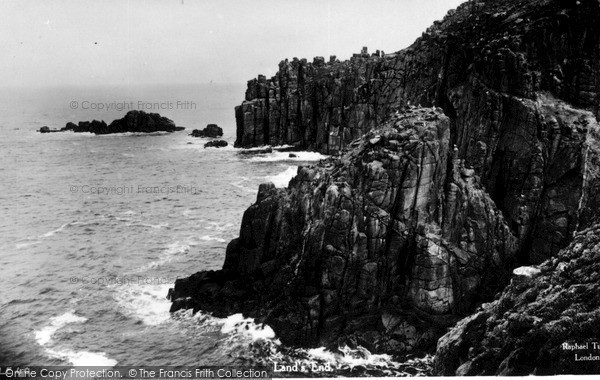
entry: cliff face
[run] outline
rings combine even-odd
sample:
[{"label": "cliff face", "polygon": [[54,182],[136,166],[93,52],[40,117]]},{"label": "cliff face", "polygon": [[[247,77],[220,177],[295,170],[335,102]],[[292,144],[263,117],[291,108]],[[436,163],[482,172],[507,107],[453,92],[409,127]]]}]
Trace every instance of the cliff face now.
[{"label": "cliff face", "polygon": [[263,76],[249,82],[245,101],[236,109],[237,127],[236,146],[294,144],[328,154],[335,153],[377,125],[396,109],[408,103],[442,107],[451,124],[450,144],[458,147],[458,157],[481,178],[481,182],[504,213],[512,230],[520,237],[519,253],[524,261],[541,262],[569,243],[574,231],[588,225],[593,209],[598,207],[597,184],[587,181],[587,131],[595,126],[598,113],[600,84],[600,4],[596,1],[469,1],[427,30],[411,47],[394,54],[359,54],[344,62],[333,61],[328,63],[318,57],[310,64],[304,60],[282,61],[276,75],[268,80]]},{"label": "cliff face", "polygon": [[[238,123],[237,146],[289,143],[327,153],[341,153],[315,167],[301,168],[286,190],[266,184],[260,187],[256,203],[245,212],[239,237],[229,244],[223,271],[201,272],[175,283],[173,309],[194,308],[225,314],[242,311],[269,323],[284,341],[297,344],[333,343],[340,337],[379,350],[398,352],[430,348],[445,327],[504,286],[517,262],[540,263],[570,243],[575,232],[589,227],[600,210],[599,126],[597,122],[600,84],[600,3],[596,1],[470,1],[433,26],[409,48],[391,55],[359,55],[346,62],[303,61],[281,62],[278,74],[269,80],[263,77],[249,83],[245,102],[235,110]],[[437,105],[441,108],[412,107],[407,104]]]},{"label": "cliff face", "polygon": [[393,116],[390,120],[353,143],[353,147],[343,157],[326,161],[315,167],[301,168],[287,189],[277,189],[269,184],[261,186],[256,203],[244,213],[240,236],[229,244],[225,263],[221,272],[205,273],[177,282],[172,296],[175,300],[174,309],[181,307],[217,311],[225,315],[236,309],[260,317],[274,328],[285,342],[297,344],[333,344],[338,337],[351,337],[376,350],[402,352],[416,348],[430,348],[439,334],[438,328],[453,321],[446,316],[473,309],[480,296],[493,291],[502,280],[503,267],[512,259],[518,243],[501,214],[483,190],[473,170],[465,168],[449,147],[449,119],[438,110],[412,108]]},{"label": "cliff face", "polygon": [[[571,244],[554,258],[543,263],[538,267],[524,267],[516,269],[513,280],[496,301],[484,305],[472,316],[462,321],[439,341],[435,362],[435,369],[438,375],[504,375],[508,376],[533,374],[540,375],[598,373],[599,347],[594,346],[600,335],[600,226],[596,225],[579,233]],[[585,360],[591,356],[597,359]]]}]

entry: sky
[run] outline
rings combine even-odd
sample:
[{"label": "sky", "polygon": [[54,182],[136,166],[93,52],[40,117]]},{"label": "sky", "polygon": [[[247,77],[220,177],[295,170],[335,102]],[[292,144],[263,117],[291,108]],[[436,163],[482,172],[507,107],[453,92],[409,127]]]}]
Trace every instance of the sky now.
[{"label": "sky", "polygon": [[0,85],[16,87],[71,85],[130,85],[218,83],[243,83],[259,74],[270,76],[276,74],[278,63],[283,59],[336,55],[341,60],[346,59],[366,45],[371,53],[377,49],[390,53],[409,46],[432,23],[460,4],[462,0],[196,0],[1,0],[0,5],[0,48],[2,52]]}]

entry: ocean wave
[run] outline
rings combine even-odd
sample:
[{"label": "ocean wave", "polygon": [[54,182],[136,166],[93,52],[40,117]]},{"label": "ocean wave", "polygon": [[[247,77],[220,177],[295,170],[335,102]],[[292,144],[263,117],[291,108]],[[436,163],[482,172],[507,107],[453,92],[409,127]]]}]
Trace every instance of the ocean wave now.
[{"label": "ocean wave", "polygon": [[280,367],[286,366],[298,368],[298,375],[305,377],[308,372],[314,375],[341,376],[408,376],[427,374],[432,364],[433,357],[429,355],[422,358],[396,358],[387,354],[374,354],[361,346],[353,347],[343,346],[334,351],[321,347],[308,349],[304,348],[292,348],[284,346],[277,337],[273,329],[266,324],[258,323],[252,318],[244,318],[241,313],[231,315],[225,318],[217,318],[211,315],[200,312],[193,314],[191,310],[181,310],[173,314],[173,319],[181,328],[198,337],[205,337],[209,334],[220,343],[214,347],[227,356],[236,358],[250,365],[265,366],[272,368],[275,364]]},{"label": "ocean wave", "polygon": [[205,228],[209,230],[220,231],[227,231],[231,229],[235,225],[232,223],[212,222],[209,222],[207,227]]},{"label": "ocean wave", "polygon": [[46,352],[51,357],[70,362],[74,366],[84,366],[107,367],[113,367],[118,363],[117,361],[108,357],[107,354],[102,352],[98,353],[86,351],[58,350],[52,349],[47,349]]},{"label": "ocean wave", "polygon": [[154,326],[161,324],[171,319],[170,310],[171,303],[166,298],[169,288],[174,286],[171,284],[128,284],[127,286],[115,285],[110,286],[114,292],[113,297],[125,312],[129,316],[142,321],[145,325]]},{"label": "ocean wave", "polygon": [[[157,224],[153,224],[140,222],[130,222],[125,225],[132,227],[140,227],[158,229],[164,228],[168,228],[170,223],[166,222],[165,222]],[[129,220],[125,219],[116,218],[118,220],[123,221],[127,221]]]},{"label": "ocean wave", "polygon": [[[422,358],[417,358],[399,361],[387,354],[375,354],[360,346],[353,348],[346,346],[339,347],[335,352],[322,347],[308,349],[284,347],[271,327],[265,324],[257,323],[251,318],[244,318],[242,314],[234,314],[224,319],[206,318],[199,319],[204,325],[221,325],[221,333],[229,336],[224,342],[231,355],[262,365],[270,367],[276,365],[296,366],[305,374],[312,371],[317,375],[329,372],[338,376],[356,375],[363,376],[401,376],[426,374],[432,364],[433,357],[429,355]],[[251,353],[252,357],[246,357],[247,353]]]},{"label": "ocean wave", "polygon": [[264,177],[268,182],[272,182],[276,187],[280,188],[284,188],[288,186],[289,182],[297,173],[298,167],[296,166],[290,166],[285,170],[275,175]]},{"label": "ocean wave", "polygon": [[53,335],[60,329],[68,324],[73,323],[82,323],[88,320],[86,318],[75,315],[73,311],[70,311],[58,316],[50,318],[50,324],[39,330],[35,332],[35,338],[37,343],[42,346],[46,346],[52,342]]},{"label": "ocean wave", "polygon": [[223,238],[214,237],[209,235],[205,235],[200,238],[200,239],[206,241],[215,241],[220,242],[222,243],[228,241],[225,239],[221,239]]},{"label": "ocean wave", "polygon": [[19,242],[15,243],[15,249],[20,249],[25,248],[32,245],[38,244],[41,242],[39,241],[29,241],[25,242]]},{"label": "ocean wave", "polygon": [[257,189],[253,186],[249,185],[246,185],[250,183],[250,179],[246,177],[239,177],[238,176],[239,180],[230,183],[231,185],[251,194],[256,194]]},{"label": "ocean wave", "polygon": [[57,233],[61,232],[70,227],[77,226],[83,227],[92,226],[97,226],[101,224],[101,222],[97,221],[93,221],[85,222],[81,221],[77,221],[75,222],[71,222],[65,223],[58,228],[54,230],[48,232],[39,236],[41,238],[51,237]]},{"label": "ocean wave", "polygon": [[263,324],[256,324],[253,318],[244,318],[242,314],[238,313],[230,316],[222,320],[222,324],[221,333],[226,334],[237,334],[247,336],[254,342],[262,340],[274,340],[276,336],[275,333],[270,326]]},{"label": "ocean wave", "polygon": [[[303,162],[310,161],[317,161],[330,157],[316,152],[309,152],[305,151],[293,152],[280,152],[274,151],[274,152],[262,155],[258,155],[250,158],[249,160],[255,162],[264,162],[287,161],[299,161]],[[296,157],[289,157],[291,153]]]},{"label": "ocean wave", "polygon": [[62,225],[59,228],[48,232],[40,236],[41,237],[48,237],[52,236],[58,232],[64,231],[63,230],[67,227],[68,227],[72,225],[72,223],[66,223]]},{"label": "ocean wave", "polygon": [[170,243],[162,252],[159,258],[143,266],[134,272],[136,273],[143,272],[149,269],[153,269],[161,266],[169,262],[177,255],[182,254],[186,254],[189,250],[191,246],[195,245],[195,242],[183,243],[179,241],[175,241],[177,242]]}]

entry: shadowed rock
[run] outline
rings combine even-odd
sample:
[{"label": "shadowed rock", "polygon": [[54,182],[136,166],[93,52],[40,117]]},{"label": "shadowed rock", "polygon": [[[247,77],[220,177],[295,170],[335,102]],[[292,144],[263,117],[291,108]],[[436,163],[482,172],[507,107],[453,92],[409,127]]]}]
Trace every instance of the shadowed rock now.
[{"label": "shadowed rock", "polygon": [[194,129],[190,135],[194,137],[204,137],[217,138],[222,136],[223,134],[223,130],[215,124],[208,124],[205,128],[201,130],[197,129]]},{"label": "shadowed rock", "polygon": [[535,268],[529,267],[518,272],[513,280],[496,301],[484,305],[473,315],[461,321],[448,333],[439,340],[435,361],[435,370],[438,375],[467,375],[471,376],[486,375],[514,376],[572,374],[598,374],[598,360],[586,361],[585,357],[598,355],[598,350],[594,349],[593,342],[597,342],[600,323],[600,226],[596,225],[577,234],[573,242],[556,256]]},{"label": "shadowed rock", "polygon": [[221,140],[213,140],[204,144],[204,148],[213,147],[218,148],[222,147],[226,147],[228,145],[227,141]]},{"label": "shadowed rock", "polygon": [[597,64],[600,53],[600,29],[596,26],[600,15],[600,2],[593,0],[559,2],[550,0],[536,1],[510,0],[501,2],[485,1],[468,1],[433,25],[409,47],[394,54],[355,54],[350,60],[312,63],[297,59],[282,61],[275,76],[269,79],[263,76],[249,81],[244,102],[236,108],[237,130],[236,147],[291,144],[328,154],[335,154],[359,137],[384,121],[400,107],[410,104],[441,107],[451,120],[450,144],[457,147],[456,155],[476,175],[505,216],[514,234],[519,236],[519,261],[540,263],[568,244],[577,229],[585,228],[600,207],[600,193],[596,176],[589,176],[590,163],[598,159],[595,151],[589,148],[597,142],[591,131],[597,129],[600,104],[600,68]]},{"label": "shadowed rock", "polygon": [[129,112],[121,119],[114,120],[109,126],[103,121],[94,120],[92,121],[81,121],[77,124],[69,122],[59,131],[87,132],[97,134],[126,133],[127,132],[150,133],[157,132],[171,132],[184,130],[184,127],[177,127],[173,121],[156,113],[147,113],[143,111],[134,110]]},{"label": "shadowed rock", "polygon": [[[223,271],[199,273],[175,283],[173,310],[183,307],[229,314],[240,311],[272,325],[285,343],[313,345],[346,342],[377,350],[397,353],[430,348],[447,327],[508,285],[514,268],[527,266],[517,271],[511,287],[537,286],[545,277],[534,268],[569,244],[574,235],[594,224],[600,209],[600,130],[597,120],[600,103],[600,27],[600,2],[593,0],[567,1],[468,1],[427,30],[411,47],[393,54],[355,54],[349,61],[283,60],[276,75],[270,79],[261,76],[249,82],[244,102],[236,108],[237,147],[287,144],[339,156],[299,170],[287,189],[276,189],[271,183],[260,186],[256,203],[245,212],[239,237],[228,245]],[[497,313],[477,314],[463,321],[437,350],[441,358],[449,350],[448,360],[440,361],[439,374],[530,373],[531,367],[518,367],[527,361],[535,363],[537,351],[510,345],[538,323],[516,312],[513,335],[500,334],[512,321],[497,325],[498,334],[484,330],[512,306],[509,302]],[[556,307],[568,309],[572,319],[578,307],[566,295]],[[541,349],[543,364],[556,353]],[[481,342],[485,334],[501,337],[492,343]],[[586,324],[585,334],[598,333]],[[433,108],[409,107],[411,103]],[[535,335],[522,341],[534,342]]]},{"label": "shadowed rock", "polygon": [[[436,338],[460,310],[469,310],[481,295],[496,290],[501,269],[513,256],[517,243],[494,204],[481,188],[476,177],[464,177],[465,170],[460,160],[449,161],[449,119],[434,109],[408,109],[352,144],[352,148],[340,158],[331,158],[314,167],[300,168],[287,189],[276,189],[273,184],[260,185],[256,203],[245,212],[239,237],[228,244],[225,262],[222,271],[199,273],[187,279],[177,281],[173,293],[173,311],[182,307],[206,310],[222,315],[241,311],[270,324],[284,341],[295,344],[335,344],[341,339],[359,341],[373,350],[402,352],[433,347]],[[384,315],[394,319],[394,326],[383,326],[381,320]],[[388,344],[394,336],[397,343]]]}]

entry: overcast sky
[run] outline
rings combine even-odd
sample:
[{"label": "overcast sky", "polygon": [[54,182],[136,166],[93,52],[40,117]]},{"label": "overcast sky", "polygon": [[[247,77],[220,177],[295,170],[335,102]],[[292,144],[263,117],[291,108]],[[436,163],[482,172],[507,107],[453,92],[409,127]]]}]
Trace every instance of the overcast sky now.
[{"label": "overcast sky", "polygon": [[346,59],[366,45],[371,52],[377,49],[392,53],[409,45],[435,20],[442,18],[448,10],[457,7],[463,0],[252,0],[156,0],[150,1],[118,0],[64,0],[0,0],[0,45],[3,63],[0,69],[0,83],[13,86],[76,84],[86,85],[111,84],[206,83],[235,83],[244,82],[260,73],[271,76],[276,72],[278,62],[284,58],[338,55],[338,59]]}]

